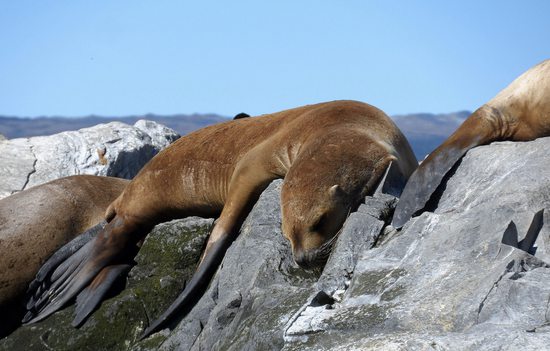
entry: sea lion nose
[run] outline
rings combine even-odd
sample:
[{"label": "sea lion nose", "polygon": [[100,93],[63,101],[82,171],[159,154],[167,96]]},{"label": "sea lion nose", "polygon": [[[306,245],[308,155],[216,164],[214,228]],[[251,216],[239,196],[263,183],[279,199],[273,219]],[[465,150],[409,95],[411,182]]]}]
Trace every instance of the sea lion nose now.
[{"label": "sea lion nose", "polygon": [[311,267],[310,262],[311,264],[311,260],[307,251],[301,250],[296,250],[293,255],[294,257],[295,262],[302,268],[307,269]]}]

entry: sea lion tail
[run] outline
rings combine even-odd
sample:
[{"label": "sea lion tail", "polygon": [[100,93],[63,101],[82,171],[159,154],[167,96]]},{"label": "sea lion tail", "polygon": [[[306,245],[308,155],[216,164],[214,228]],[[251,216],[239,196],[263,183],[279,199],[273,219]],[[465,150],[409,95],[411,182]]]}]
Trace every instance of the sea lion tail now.
[{"label": "sea lion tail", "polygon": [[143,333],[139,339],[142,340],[153,333],[159,330],[177,314],[186,315],[193,307],[198,300],[203,294],[211,280],[222,260],[226,251],[234,239],[228,235],[223,235],[210,246],[204,254],[203,258],[196,271],[184,290],[165,312],[148,327]]},{"label": "sea lion tail", "polygon": [[491,107],[485,105],[473,113],[450,137],[427,157],[416,170],[409,179],[397,204],[392,222],[393,227],[400,228],[416,213],[424,207],[445,176],[456,163],[470,148],[500,139],[500,130],[503,130],[504,121],[499,111]]}]

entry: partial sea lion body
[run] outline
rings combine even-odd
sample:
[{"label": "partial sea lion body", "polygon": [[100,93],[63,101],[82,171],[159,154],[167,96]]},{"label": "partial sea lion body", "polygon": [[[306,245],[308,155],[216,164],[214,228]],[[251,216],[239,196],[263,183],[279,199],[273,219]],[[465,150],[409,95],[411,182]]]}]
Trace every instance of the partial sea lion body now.
[{"label": "partial sea lion body", "polygon": [[396,228],[401,228],[410,217],[423,208],[446,174],[459,159],[470,149],[477,146],[500,140],[527,141],[550,135],[550,60],[546,60],[525,72],[492,99],[477,110],[443,143],[430,154],[421,164],[409,180],[397,205],[392,224]]},{"label": "partial sea lion body", "polygon": [[103,219],[107,207],[119,195],[130,181],[116,178],[81,175],[58,179],[9,196],[0,200],[0,315],[2,315],[2,325],[6,325],[9,314],[4,311],[14,309],[40,267],[50,255],[78,234],[95,225]]},{"label": "partial sea lion body", "polygon": [[[367,104],[353,101],[336,101],[297,108],[255,118],[238,119],[205,128],[183,137],[161,152],[146,165],[107,210],[105,230],[80,250],[91,252],[90,259],[82,264],[80,258],[69,257],[61,270],[57,268],[53,275],[54,279],[62,275],[64,270],[80,265],[80,271],[62,288],[51,291],[56,300],[33,315],[34,320],[39,320],[52,313],[89,284],[81,295],[94,296],[94,287],[103,284],[103,278],[123,251],[138,244],[154,225],[170,219],[194,215],[205,216],[219,216],[211,234],[198,269],[182,294],[163,316],[144,333],[150,333],[199,293],[211,277],[229,244],[237,234],[241,224],[260,194],[274,178],[284,178],[281,197],[283,235],[290,240],[295,258],[299,264],[306,266],[317,263],[323,257],[349,212],[357,206],[366,194],[373,191],[389,164],[393,162],[405,179],[416,169],[417,163],[409,144],[394,123],[380,110]],[[83,307],[77,310],[75,324],[79,324],[96,306],[79,297]]]}]

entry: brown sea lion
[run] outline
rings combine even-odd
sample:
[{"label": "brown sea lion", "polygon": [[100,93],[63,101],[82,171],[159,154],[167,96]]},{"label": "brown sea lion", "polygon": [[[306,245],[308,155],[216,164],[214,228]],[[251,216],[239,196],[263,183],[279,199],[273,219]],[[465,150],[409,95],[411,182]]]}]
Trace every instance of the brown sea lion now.
[{"label": "brown sea lion", "polygon": [[0,335],[4,335],[15,321],[20,322],[24,308],[20,308],[21,299],[28,285],[33,279],[39,268],[51,254],[80,233],[92,227],[102,220],[109,204],[120,195],[129,182],[123,179],[84,175],[63,178],[33,187],[0,200],[0,315],[2,319]]},{"label": "brown sea lion", "polygon": [[153,158],[139,173],[108,209],[106,219],[108,223],[95,238],[59,265],[46,263],[43,270],[47,275],[37,279],[35,285],[47,285],[46,291],[39,290],[29,305],[31,310],[25,320],[31,322],[40,320],[57,310],[78,294],[74,325],[79,325],[100,301],[97,291],[109,285],[119,266],[126,263],[129,255],[156,223],[191,215],[206,216],[219,216],[210,236],[199,266],[184,291],[164,314],[145,331],[144,336],[152,333],[182,308],[189,308],[204,291],[229,245],[236,236],[243,221],[260,194],[274,178],[284,178],[281,195],[282,227],[285,236],[290,241],[295,259],[302,266],[310,266],[326,258],[336,235],[350,211],[357,207],[365,195],[373,191],[390,162],[394,172],[407,179],[416,167],[417,163],[409,144],[393,122],[380,110],[367,104],[353,101],[336,101],[301,107],[255,118],[243,118],[204,128],[181,138]]},{"label": "brown sea lion", "polygon": [[546,60],[528,70],[520,76],[491,100],[477,110],[443,143],[431,153],[410,178],[397,205],[392,223],[393,227],[400,228],[417,212],[423,208],[444,177],[457,161],[470,149],[477,146],[500,140],[527,141],[550,135],[550,60]]}]

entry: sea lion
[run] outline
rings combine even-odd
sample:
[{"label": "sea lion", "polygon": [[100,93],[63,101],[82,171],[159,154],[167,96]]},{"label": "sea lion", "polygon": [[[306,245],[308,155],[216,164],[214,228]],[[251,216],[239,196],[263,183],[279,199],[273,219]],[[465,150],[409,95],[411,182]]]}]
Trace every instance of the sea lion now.
[{"label": "sea lion", "polygon": [[183,292],[162,316],[147,328],[143,335],[151,334],[182,308],[189,308],[204,291],[228,247],[237,234],[243,221],[262,191],[276,178],[284,178],[281,195],[282,231],[291,244],[294,257],[298,264],[308,267],[326,258],[336,235],[350,211],[356,208],[365,195],[373,191],[390,162],[395,173],[407,179],[418,164],[407,141],[394,123],[380,110],[370,105],[354,101],[336,101],[301,107],[259,117],[233,120],[201,129],[181,138],[162,151],[146,164],[121,195],[108,208],[106,218],[107,224],[96,237],[63,262],[46,263],[43,268],[44,275],[36,279],[34,286],[41,286],[29,304],[30,311],[24,321],[31,322],[41,320],[65,305],[71,298],[78,294],[74,325],[80,325],[100,301],[98,290],[106,290],[120,265],[124,265],[152,227],[157,223],[185,216],[219,216],[211,233],[197,270]]},{"label": "sea lion", "polygon": [[428,156],[421,164],[409,180],[396,207],[392,223],[395,228],[400,228],[417,212],[423,209],[429,199],[447,173],[460,158],[471,148],[495,141],[509,140],[516,141],[527,141],[550,135],[550,60],[546,60],[525,72],[492,99],[477,110],[445,141]]},{"label": "sea lion", "polygon": [[103,219],[105,211],[110,203],[121,194],[129,181],[123,179],[85,175],[80,175],[58,179],[17,193],[0,200],[0,313],[2,317],[0,335],[7,333],[12,325],[21,320],[24,309],[20,303],[28,285],[33,279],[39,268],[50,255],[75,236],[95,225]]}]

